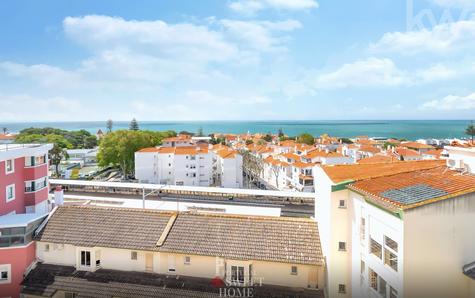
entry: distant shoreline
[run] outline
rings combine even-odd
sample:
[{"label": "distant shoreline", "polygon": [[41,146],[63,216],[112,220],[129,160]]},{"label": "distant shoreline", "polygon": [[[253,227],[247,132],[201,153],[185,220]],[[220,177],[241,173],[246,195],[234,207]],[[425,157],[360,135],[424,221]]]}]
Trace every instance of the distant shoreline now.
[{"label": "distant shoreline", "polygon": [[[372,137],[403,138],[409,139],[432,138],[440,139],[445,138],[459,138],[464,137],[464,130],[471,120],[301,120],[230,121],[139,121],[140,129],[153,130],[167,130],[196,132],[201,128],[205,134],[217,133],[243,134],[248,132],[253,133],[271,133],[276,134],[280,128],[286,135],[296,135],[306,132],[316,136],[326,133],[333,136],[344,137],[351,137],[361,135],[366,135]],[[44,122],[1,122],[0,127],[7,127],[9,132],[16,133],[25,128],[34,127],[51,127],[69,130],[75,130],[84,129],[94,134],[100,129],[106,132],[106,121],[92,121],[50,122]],[[115,121],[112,129],[128,129],[129,121]]]}]

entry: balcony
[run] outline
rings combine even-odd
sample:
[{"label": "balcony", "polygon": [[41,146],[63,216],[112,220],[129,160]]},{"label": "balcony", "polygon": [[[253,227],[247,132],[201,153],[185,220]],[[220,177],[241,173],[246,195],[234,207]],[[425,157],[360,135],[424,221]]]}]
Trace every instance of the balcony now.
[{"label": "balcony", "polygon": [[33,166],[26,166],[24,169],[24,177],[26,181],[31,180],[36,180],[40,178],[44,177],[48,175],[48,167],[46,163],[41,164]]},{"label": "balcony", "polygon": [[34,232],[43,221],[48,214],[41,215],[32,213],[30,214],[21,214],[7,215],[0,217],[0,247],[11,247],[22,246],[26,245],[32,241],[32,237]]},{"label": "balcony", "polygon": [[30,206],[35,205],[48,199],[48,188],[49,187],[45,186],[40,189],[34,191],[26,192],[26,190],[24,196],[25,198],[25,206]]}]

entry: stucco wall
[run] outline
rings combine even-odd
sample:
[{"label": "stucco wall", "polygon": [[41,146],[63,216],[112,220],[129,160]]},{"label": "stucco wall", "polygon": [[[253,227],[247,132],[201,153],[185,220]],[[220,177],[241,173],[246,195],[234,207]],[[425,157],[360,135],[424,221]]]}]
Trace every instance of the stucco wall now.
[{"label": "stucco wall", "polygon": [[473,286],[475,282],[462,273],[462,266],[475,261],[475,195],[471,194],[409,210],[404,213],[404,228],[405,240],[404,244],[405,256],[404,277],[405,297],[418,297],[422,298],[429,297],[474,297]]}]

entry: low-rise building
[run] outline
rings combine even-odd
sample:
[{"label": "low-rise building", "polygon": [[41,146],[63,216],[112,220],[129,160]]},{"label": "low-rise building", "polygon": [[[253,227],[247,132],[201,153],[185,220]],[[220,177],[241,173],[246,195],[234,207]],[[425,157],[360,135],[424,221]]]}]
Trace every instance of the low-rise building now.
[{"label": "low-rise building", "polygon": [[[258,285],[278,287],[280,291],[300,291],[311,290],[315,294],[321,293],[325,285],[324,263],[317,226],[313,219],[305,219],[253,216],[238,216],[218,214],[178,213],[138,209],[80,206],[64,206],[56,209],[43,227],[38,231],[36,252],[40,268],[46,264],[71,268],[78,271],[78,277],[89,271],[99,275],[106,270],[113,270],[117,273],[131,271],[172,276],[185,281],[195,278],[211,281],[218,279],[229,285],[245,286]],[[59,283],[50,282],[54,285],[54,291],[71,295],[86,295],[81,288],[71,288],[67,283],[61,288]],[[25,282],[24,294],[30,294],[28,276]],[[104,290],[107,291],[112,285],[104,283]],[[111,296],[124,297],[119,294]]]}]

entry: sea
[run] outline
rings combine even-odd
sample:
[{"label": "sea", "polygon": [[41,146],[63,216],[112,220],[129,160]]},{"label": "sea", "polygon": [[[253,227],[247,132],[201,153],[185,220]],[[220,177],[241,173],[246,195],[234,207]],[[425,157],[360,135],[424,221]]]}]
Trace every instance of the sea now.
[{"label": "sea", "polygon": [[[365,135],[370,137],[393,138],[403,138],[412,140],[433,138],[437,139],[450,138],[463,138],[465,129],[470,122],[469,120],[341,120],[297,121],[288,120],[284,121],[148,121],[138,122],[141,130],[173,130],[177,132],[184,131],[196,133],[201,129],[205,134],[220,133],[240,134],[245,133],[271,133],[275,134],[281,129],[286,135],[293,136],[303,133],[309,133],[315,136],[326,134],[339,137],[351,137]],[[86,121],[84,122],[30,122],[0,123],[0,133],[3,127],[7,128],[9,132],[16,133],[26,128],[33,127],[52,127],[67,130],[75,130],[84,129],[94,134],[100,129],[106,132],[106,121]],[[130,123],[126,121],[115,121],[112,130],[127,129]]]}]

